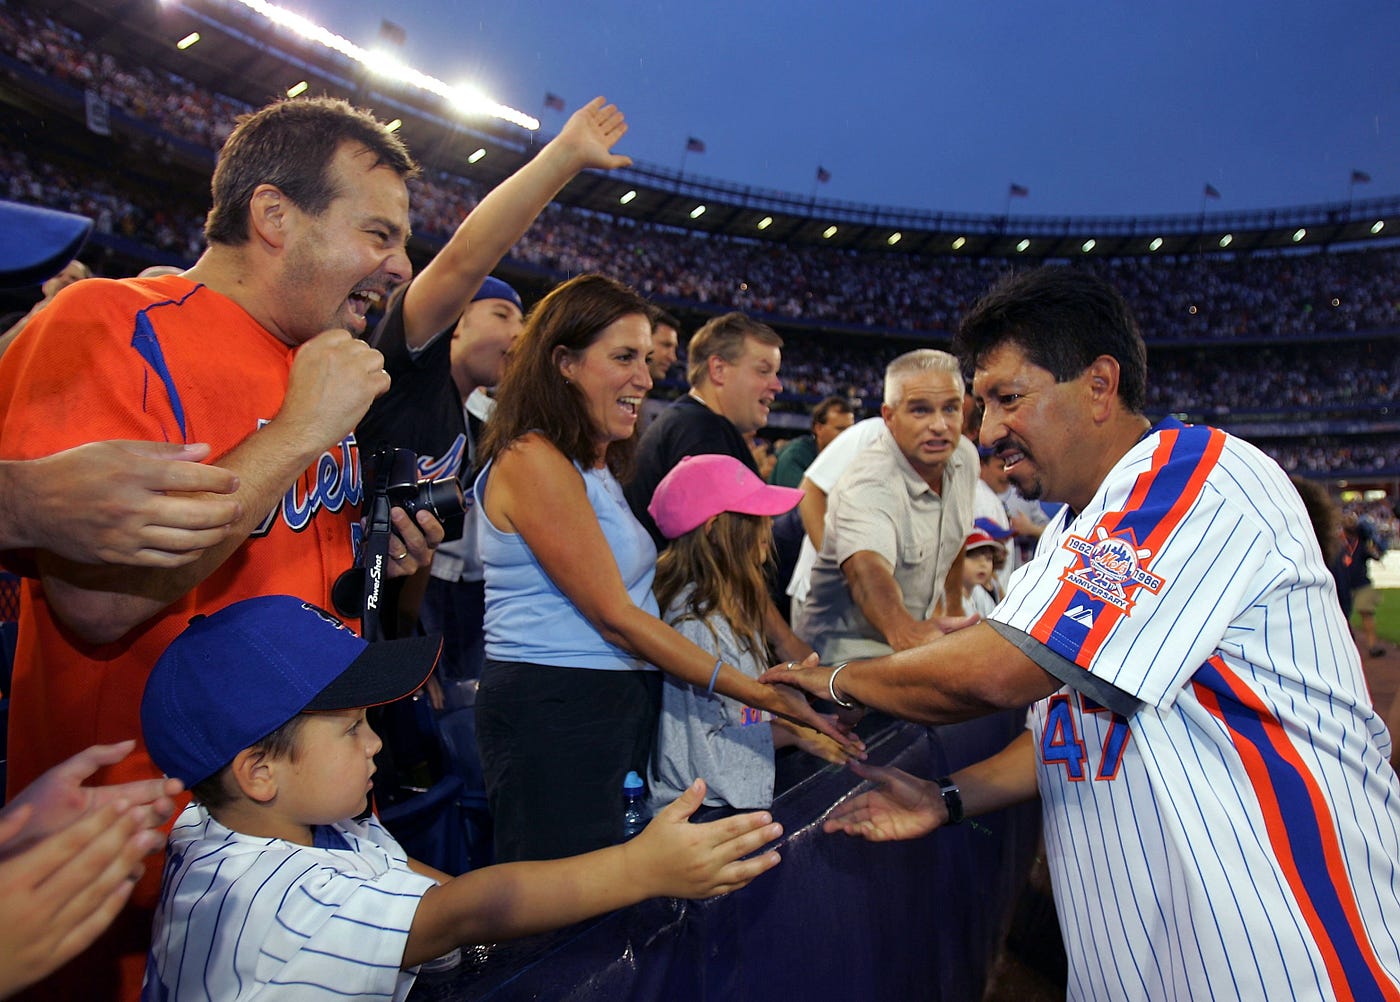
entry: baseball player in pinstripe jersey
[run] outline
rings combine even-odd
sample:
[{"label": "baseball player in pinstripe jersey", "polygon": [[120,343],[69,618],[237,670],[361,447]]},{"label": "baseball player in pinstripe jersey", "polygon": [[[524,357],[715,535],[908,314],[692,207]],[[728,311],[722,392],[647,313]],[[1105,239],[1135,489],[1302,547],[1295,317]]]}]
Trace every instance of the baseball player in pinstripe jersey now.
[{"label": "baseball player in pinstripe jersey", "polygon": [[1248,444],[1215,429],[1144,417],[1145,345],[1120,295],[1100,279],[1068,269],[1045,269],[1012,277],[992,291],[964,319],[957,343],[985,411],[980,441],[997,452],[1022,496],[1067,502],[1041,539],[1035,558],[1014,573],[1007,596],[984,622],[914,650],[850,665],[770,672],[765,679],[934,724],[1033,702],[1026,734],[992,758],[930,783],[900,772],[852,765],[878,787],[837,807],[825,827],[874,840],[916,837],[971,815],[1041,796],[1047,854],[1069,965],[1071,999],[1400,999],[1400,789],[1389,763],[1390,737],[1370,703],[1358,657],[1301,501],[1278,466]]}]

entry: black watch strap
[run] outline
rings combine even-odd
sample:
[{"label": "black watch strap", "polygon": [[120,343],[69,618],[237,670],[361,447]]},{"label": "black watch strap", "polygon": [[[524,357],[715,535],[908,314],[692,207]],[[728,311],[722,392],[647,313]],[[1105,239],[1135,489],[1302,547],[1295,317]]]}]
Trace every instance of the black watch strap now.
[{"label": "black watch strap", "polygon": [[948,813],[948,819],[945,824],[950,826],[960,824],[964,819],[964,810],[960,790],[950,777],[940,777],[934,780],[938,787]]}]

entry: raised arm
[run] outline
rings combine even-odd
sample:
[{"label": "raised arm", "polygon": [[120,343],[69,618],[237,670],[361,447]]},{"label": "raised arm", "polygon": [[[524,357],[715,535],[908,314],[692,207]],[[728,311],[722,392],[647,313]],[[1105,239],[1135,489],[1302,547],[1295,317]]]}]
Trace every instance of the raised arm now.
[{"label": "raised arm", "polygon": [[588,168],[609,169],[630,165],[630,158],[610,151],[628,130],[622,112],[599,96],[572,115],[561,132],[522,168],[484,197],[457,229],[447,244],[413,281],[405,293],[404,312],[405,341],[414,349],[454,322],[485,279],[556,194],[581,171]]}]

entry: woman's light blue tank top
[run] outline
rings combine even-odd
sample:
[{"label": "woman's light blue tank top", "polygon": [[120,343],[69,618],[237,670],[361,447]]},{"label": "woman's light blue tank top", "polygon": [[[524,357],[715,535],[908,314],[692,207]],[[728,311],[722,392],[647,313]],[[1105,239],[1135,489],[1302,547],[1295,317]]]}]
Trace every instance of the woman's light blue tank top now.
[{"label": "woman's light blue tank top", "polygon": [[[650,664],[607,641],[545,573],[532,551],[518,534],[500,531],[485,515],[485,498],[491,466],[489,462],[475,480],[475,497],[480,508],[479,547],[485,574],[485,655],[495,660],[606,670],[655,670]],[[654,617],[659,611],[652,589],[657,553],[650,536],[633,515],[625,499],[621,485],[607,468],[584,468],[575,463],[585,483],[587,497],[611,549],[623,581],[635,605]]]}]

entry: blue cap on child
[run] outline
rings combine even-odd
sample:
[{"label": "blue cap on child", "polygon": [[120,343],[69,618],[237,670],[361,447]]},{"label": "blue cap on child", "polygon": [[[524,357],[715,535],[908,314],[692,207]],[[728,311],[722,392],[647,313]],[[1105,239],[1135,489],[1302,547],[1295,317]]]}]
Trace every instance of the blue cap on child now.
[{"label": "blue cap on child", "polygon": [[711,454],[683,458],[660,482],[647,509],[664,537],[675,539],[705,523],[707,519],[722,512],[772,516],[790,511],[799,503],[804,493],[801,489],[767,485],[742,462],[730,455]]},{"label": "blue cap on child", "polygon": [[141,721],[147,749],[157,766],[189,787],[219,772],[243,750],[264,738],[303,711],[350,709],[387,703],[406,696],[422,685],[436,664],[442,643],[440,637],[414,637],[369,644],[328,612],[292,596],[264,596],[240,601],[208,616],[196,616],[159,658],[147,681],[141,705]]}]

